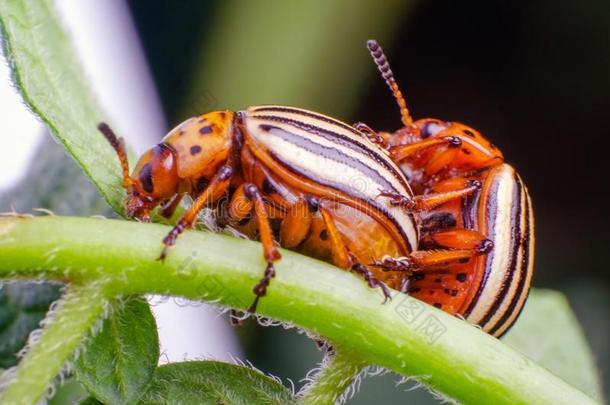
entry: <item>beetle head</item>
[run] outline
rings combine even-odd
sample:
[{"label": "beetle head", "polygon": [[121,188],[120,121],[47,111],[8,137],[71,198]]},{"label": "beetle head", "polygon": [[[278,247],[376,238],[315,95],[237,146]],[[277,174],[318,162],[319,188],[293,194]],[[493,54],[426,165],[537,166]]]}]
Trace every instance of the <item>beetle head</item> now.
[{"label": "beetle head", "polygon": [[[471,127],[457,122],[448,122],[430,118],[416,120],[412,125],[403,127],[392,134],[385,136],[390,146],[397,146],[430,139],[446,138],[448,147],[459,146],[455,156],[449,164],[449,167],[462,170],[481,169],[497,165],[503,162],[503,153],[478,131]],[[413,158],[421,158],[426,155],[430,155],[430,151],[424,151]]]},{"label": "beetle head", "polygon": [[122,138],[117,138],[107,124],[102,123],[98,127],[116,151],[121,164],[123,180],[123,186],[126,190],[125,209],[128,217],[145,221],[149,221],[149,212],[162,201],[169,199],[178,192],[179,178],[177,173],[175,156],[173,150],[168,146],[162,143],[155,146],[145,152],[138,162],[132,174],[130,175],[124,143]]}]

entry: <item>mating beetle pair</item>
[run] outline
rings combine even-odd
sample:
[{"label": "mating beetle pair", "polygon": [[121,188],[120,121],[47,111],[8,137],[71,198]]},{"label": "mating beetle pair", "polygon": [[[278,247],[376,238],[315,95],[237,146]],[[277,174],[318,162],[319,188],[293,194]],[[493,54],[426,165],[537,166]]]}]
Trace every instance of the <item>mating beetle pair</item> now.
[{"label": "mating beetle pair", "polygon": [[222,201],[229,201],[228,210],[220,210],[219,223],[227,224],[262,243],[266,269],[254,292],[256,297],[249,311],[254,312],[260,297],[264,296],[275,273],[274,264],[281,256],[276,244],[331,263],[361,275],[371,287],[381,288],[387,300],[391,295],[389,287],[411,294],[453,314],[459,314],[496,336],[501,335],[516,318],[527,295],[532,269],[533,223],[529,199],[525,188],[510,166],[503,164],[502,154],[474,130],[463,125],[428,119],[413,122],[381,48],[375,41],[369,41],[368,46],[382,74],[398,101],[404,127],[393,134],[374,131],[364,124],[351,125],[308,110],[273,105],[252,107],[240,112],[214,112],[191,118],[172,130],[162,141],[144,154],[130,176],[124,146],[105,123],[98,127],[118,153],[123,173],[123,185],[127,191],[125,205],[127,216],[147,221],[153,209],[160,205],[162,214],[169,217],[186,194],[194,201],[163,241],[162,260],[182,232],[193,225],[203,207],[218,208]]}]

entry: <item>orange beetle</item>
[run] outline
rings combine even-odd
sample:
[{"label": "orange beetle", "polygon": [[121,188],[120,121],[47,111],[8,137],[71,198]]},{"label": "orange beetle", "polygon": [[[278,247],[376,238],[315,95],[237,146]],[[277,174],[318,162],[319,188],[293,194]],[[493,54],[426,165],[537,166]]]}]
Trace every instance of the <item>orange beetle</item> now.
[{"label": "orange beetle", "polygon": [[[412,273],[409,277],[409,293],[450,313],[457,314],[491,334],[500,337],[515,322],[527,298],[532,278],[534,261],[534,219],[531,200],[523,181],[510,165],[503,163],[503,154],[476,130],[464,124],[429,118],[413,121],[382,49],[375,41],[369,41],[367,45],[380,72],[396,98],[401,112],[403,127],[393,133],[382,132],[377,133],[364,124],[356,124],[371,140],[387,150],[392,159],[400,165],[416,195],[443,195],[462,192],[473,185],[477,186],[472,192],[454,200],[444,202],[421,214],[421,230],[420,249],[461,249],[488,243],[483,237],[493,241],[494,247],[489,253],[468,259],[464,258]],[[401,264],[394,259],[386,259],[378,264],[385,269],[399,268]],[[406,200],[394,194],[396,204],[412,204],[412,199]]]},{"label": "orange beetle", "polygon": [[[415,197],[402,172],[385,151],[369,141],[363,133],[348,124],[311,111],[283,106],[255,106],[239,112],[220,111],[190,118],[172,130],[162,141],[143,155],[130,176],[123,144],[104,123],[98,127],[117,151],[122,166],[123,184],[127,192],[125,207],[128,216],[148,222],[151,210],[160,205],[162,214],[170,216],[183,196],[190,195],[194,201],[163,241],[162,260],[181,233],[195,223],[198,213],[205,207],[217,208],[218,223],[231,225],[250,237],[261,241],[267,266],[263,277],[254,288],[256,298],[250,310],[254,312],[259,298],[266,294],[268,285],[275,274],[273,263],[282,257],[276,246],[277,239],[285,247],[324,260],[361,275],[371,287],[380,287],[387,299],[391,295],[386,285],[404,291],[412,271],[433,267],[448,260],[458,260],[486,253],[492,245],[483,238],[464,249],[419,250],[419,218],[415,210],[428,209],[472,192],[477,188],[471,185],[463,190]],[[376,265],[384,258],[400,262],[400,267],[389,271]],[[228,201],[228,209],[218,211],[223,201]]]}]

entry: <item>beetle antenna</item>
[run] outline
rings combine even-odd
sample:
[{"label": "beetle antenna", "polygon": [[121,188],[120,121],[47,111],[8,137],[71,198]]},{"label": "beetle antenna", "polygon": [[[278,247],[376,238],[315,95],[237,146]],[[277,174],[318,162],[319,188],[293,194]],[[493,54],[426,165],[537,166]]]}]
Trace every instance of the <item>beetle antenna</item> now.
[{"label": "beetle antenna", "polygon": [[115,150],[118,156],[121,166],[122,170],[123,182],[123,187],[126,189],[132,185],[132,181],[129,174],[129,168],[127,156],[124,142],[124,138],[118,138],[114,132],[107,123],[101,122],[97,127],[98,129],[104,136]]},{"label": "beetle antenna", "polygon": [[407,107],[406,102],[400,90],[384,53],[377,41],[373,40],[367,40],[367,46],[374,61],[386,83],[392,92],[397,102],[400,109],[402,123],[406,126],[410,126],[414,123]]}]

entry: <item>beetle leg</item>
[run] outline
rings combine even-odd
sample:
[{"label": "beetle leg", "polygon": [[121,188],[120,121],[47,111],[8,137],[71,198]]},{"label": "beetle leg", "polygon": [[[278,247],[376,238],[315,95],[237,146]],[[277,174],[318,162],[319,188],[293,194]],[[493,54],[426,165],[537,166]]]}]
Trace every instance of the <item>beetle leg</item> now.
[{"label": "beetle leg", "polygon": [[353,266],[353,261],[348,250],[334,221],[331,214],[327,209],[320,206],[319,210],[321,214],[329,236],[330,244],[332,251],[332,261],[335,266],[345,269],[349,269]]},{"label": "beetle leg", "polygon": [[230,202],[228,211],[229,217],[232,221],[241,221],[246,218],[252,213],[253,209],[253,203],[251,199],[246,196],[245,188],[246,184],[244,183],[237,188],[233,194]]},{"label": "beetle leg", "polygon": [[470,182],[462,188],[455,190],[437,193],[433,193],[424,195],[420,195],[410,198],[394,191],[380,190],[380,196],[388,197],[392,205],[404,207],[409,210],[424,211],[432,209],[447,202],[464,197],[480,189],[482,184],[477,180],[475,180]]},{"label": "beetle leg", "polygon": [[439,147],[432,155],[429,159],[424,168],[425,173],[429,176],[433,176],[453,162],[459,150],[453,147]]},{"label": "beetle leg", "polygon": [[226,193],[229,185],[229,181],[233,174],[233,169],[229,166],[223,166],[218,171],[206,189],[195,199],[193,203],[168,234],[163,240],[164,246],[158,260],[164,260],[167,255],[169,248],[174,245],[177,238],[185,229],[193,226],[198,214],[205,205],[216,201]]},{"label": "beetle leg", "polygon": [[388,287],[383,282],[379,281],[365,265],[356,262],[355,257],[350,253],[343,240],[329,211],[322,207],[318,207],[322,216],[329,235],[331,243],[333,262],[336,266],[353,271],[364,278],[370,288],[380,288],[384,295],[384,303],[391,299],[391,295]]},{"label": "beetle leg", "polygon": [[280,239],[282,246],[290,249],[299,245],[306,237],[310,230],[312,222],[312,207],[304,200],[300,200],[290,208],[286,216],[283,220],[280,227]]},{"label": "beetle leg", "polygon": [[417,142],[401,145],[394,146],[389,149],[392,160],[399,162],[409,157],[426,149],[434,147],[449,147],[448,152],[455,148],[461,146],[462,142],[460,138],[456,136],[448,136],[446,137],[438,137],[425,139]]},{"label": "beetle leg", "polygon": [[389,288],[382,282],[375,278],[373,274],[364,264],[357,263],[352,266],[351,270],[362,276],[371,288],[375,288],[379,287],[382,291],[384,295],[384,304],[391,299],[391,294]]},{"label": "beetle leg", "polygon": [[401,279],[399,291],[406,294],[408,292],[410,285],[410,277],[405,277]]},{"label": "beetle leg", "polygon": [[465,229],[454,229],[430,234],[423,241],[423,243],[430,241],[434,244],[453,249],[471,249],[482,254],[487,253],[492,248],[493,244],[481,233],[473,230]]},{"label": "beetle leg", "polygon": [[385,257],[381,260],[370,265],[379,268],[385,271],[398,271],[408,273],[425,270],[429,268],[445,264],[445,263],[458,261],[489,253],[493,247],[493,242],[488,239],[483,239],[476,244],[470,243],[463,244],[473,246],[468,248],[440,250],[422,250],[413,252],[407,257],[401,257],[397,258],[389,257]]},{"label": "beetle leg", "polygon": [[352,125],[357,130],[363,133],[369,141],[385,149],[389,146],[385,138],[379,133],[375,131],[366,124],[362,122],[358,122]]},{"label": "beetle leg", "polygon": [[173,215],[176,209],[179,205],[184,195],[182,194],[177,194],[169,200],[161,207],[159,211],[160,215],[166,218],[171,218]]},{"label": "beetle leg", "polygon": [[281,258],[281,254],[277,248],[269,220],[269,215],[265,206],[262,195],[257,187],[253,183],[243,185],[244,195],[252,204],[252,210],[256,217],[260,234],[260,239],[263,246],[263,254],[267,264],[263,278],[257,283],[253,289],[256,297],[249,309],[249,312],[254,313],[260,298],[266,295],[268,285],[276,273],[273,263]]}]

